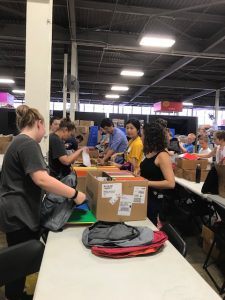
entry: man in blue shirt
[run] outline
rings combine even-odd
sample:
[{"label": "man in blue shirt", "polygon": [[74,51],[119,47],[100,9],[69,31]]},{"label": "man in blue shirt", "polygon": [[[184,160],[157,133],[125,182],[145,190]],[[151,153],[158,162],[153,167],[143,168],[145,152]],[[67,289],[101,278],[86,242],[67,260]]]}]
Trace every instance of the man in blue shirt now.
[{"label": "man in blue shirt", "polygon": [[[127,148],[128,142],[126,136],[119,128],[115,128],[113,123],[111,119],[107,118],[106,118],[102,120],[101,125],[100,125],[103,130],[110,135],[108,148],[105,151],[103,159],[100,160],[100,163],[103,164],[108,161],[113,154],[118,153],[124,152]],[[117,163],[123,163],[123,157],[119,156],[118,156],[115,161]]]},{"label": "man in blue shirt", "polygon": [[183,153],[193,153],[194,151],[194,146],[193,144],[196,138],[195,134],[191,133],[189,135],[188,133],[187,139],[187,143],[181,144],[180,143],[180,147]]}]

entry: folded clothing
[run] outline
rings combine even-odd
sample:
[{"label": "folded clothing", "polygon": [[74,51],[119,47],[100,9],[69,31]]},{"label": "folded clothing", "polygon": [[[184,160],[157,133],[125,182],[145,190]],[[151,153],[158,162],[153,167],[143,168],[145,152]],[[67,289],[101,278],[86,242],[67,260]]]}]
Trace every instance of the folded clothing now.
[{"label": "folded clothing", "polygon": [[130,226],[124,223],[104,222],[99,221],[90,227],[85,229],[82,236],[82,241],[85,246],[88,247],[96,246],[101,247],[127,247],[140,246],[147,245],[151,243],[153,239],[153,232],[150,228],[146,227],[138,227]]},{"label": "folded clothing", "polygon": [[131,257],[150,254],[150,253],[154,253],[158,251],[164,244],[168,238],[166,234],[163,232],[159,231],[155,231],[154,233],[154,237],[151,244],[142,246],[131,247],[115,248],[97,247],[95,246],[91,248],[92,253],[97,256],[109,257],[114,258],[122,258]]}]

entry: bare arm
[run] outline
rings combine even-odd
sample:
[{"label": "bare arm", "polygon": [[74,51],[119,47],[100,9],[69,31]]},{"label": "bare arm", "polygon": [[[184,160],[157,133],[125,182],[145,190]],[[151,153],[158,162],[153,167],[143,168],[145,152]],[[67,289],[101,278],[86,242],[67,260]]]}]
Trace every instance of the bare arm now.
[{"label": "bare arm", "polygon": [[77,150],[73,153],[69,155],[64,155],[60,157],[59,156],[59,161],[64,165],[71,165],[79,156],[82,152],[84,148],[81,148]]},{"label": "bare arm", "polygon": [[162,172],[165,179],[160,181],[149,181],[147,186],[160,189],[173,189],[175,186],[175,181],[174,172],[173,172],[171,160],[167,152],[161,152],[156,159],[155,163],[156,163],[157,166],[159,166]]},{"label": "bare arm", "polygon": [[207,154],[200,154],[196,153],[197,157],[202,158],[208,158],[212,157],[216,155],[216,149],[215,147],[212,151]]},{"label": "bare arm", "polygon": [[117,156],[120,156],[124,154],[124,152],[118,152],[120,153],[115,153],[111,156],[111,160],[114,161]]},{"label": "bare arm", "polygon": [[[48,174],[46,170],[39,170],[30,174],[31,179],[34,183],[45,191],[59,195],[67,198],[71,198],[73,197],[75,193],[75,189],[72,188],[64,184],[58,180]],[[78,192],[78,194],[74,201],[76,204],[80,204],[86,199],[86,195],[82,192]]]},{"label": "bare arm", "polygon": [[138,161],[137,159],[133,157],[131,160],[131,163],[133,167],[134,171],[133,170],[134,175],[138,176],[137,175],[139,174],[139,170]]},{"label": "bare arm", "polygon": [[114,150],[113,150],[109,148],[108,149],[108,150],[104,156],[103,158],[103,162],[104,162],[108,161],[110,157],[114,154]]},{"label": "bare arm", "polygon": [[183,153],[187,153],[187,150],[184,148],[182,143],[180,141],[179,145],[182,152]]}]

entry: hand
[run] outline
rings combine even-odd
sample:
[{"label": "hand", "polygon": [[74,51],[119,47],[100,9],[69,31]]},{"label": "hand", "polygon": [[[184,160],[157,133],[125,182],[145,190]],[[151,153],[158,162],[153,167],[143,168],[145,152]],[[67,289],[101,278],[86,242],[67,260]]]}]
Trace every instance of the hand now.
[{"label": "hand", "polygon": [[82,192],[78,191],[77,197],[74,199],[74,202],[79,205],[80,204],[82,204],[86,199],[86,195]]},{"label": "hand", "polygon": [[133,172],[135,176],[140,176],[140,167],[137,168],[133,171],[135,172]]},{"label": "hand", "polygon": [[111,161],[114,162],[117,156],[117,154],[113,154],[111,157]]},{"label": "hand", "polygon": [[98,159],[98,164],[100,165],[104,165],[104,163],[105,163],[103,159]]},{"label": "hand", "polygon": [[85,146],[81,148],[81,151],[83,151],[87,153],[89,153],[89,148]]}]

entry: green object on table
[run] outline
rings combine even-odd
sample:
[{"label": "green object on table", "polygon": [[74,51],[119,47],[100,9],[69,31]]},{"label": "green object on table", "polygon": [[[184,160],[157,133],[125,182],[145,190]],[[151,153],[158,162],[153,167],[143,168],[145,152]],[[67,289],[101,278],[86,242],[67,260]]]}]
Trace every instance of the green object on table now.
[{"label": "green object on table", "polygon": [[92,211],[89,210],[75,209],[72,214],[68,221],[67,220],[67,224],[72,224],[76,225],[85,224],[92,224],[96,222],[97,221],[95,217],[92,212]]}]

